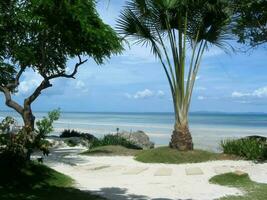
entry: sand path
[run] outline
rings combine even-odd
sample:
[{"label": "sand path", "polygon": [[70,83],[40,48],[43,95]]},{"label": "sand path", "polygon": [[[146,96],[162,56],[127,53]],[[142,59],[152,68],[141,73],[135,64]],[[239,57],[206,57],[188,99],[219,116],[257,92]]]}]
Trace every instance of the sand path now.
[{"label": "sand path", "polygon": [[240,170],[249,174],[252,180],[259,182],[267,183],[267,163],[261,164],[257,164],[246,161],[216,161],[193,164],[182,164],[178,165],[170,164],[146,164],[135,161],[133,157],[127,156],[101,157],[76,155],[85,149],[79,148],[62,148],[54,150],[50,156],[45,161],[46,164],[56,170],[72,177],[76,182],[76,187],[82,190],[90,191],[94,193],[99,194],[111,200],[145,200],[149,199],[158,200],[187,200],[191,199],[196,200],[212,200],[227,195],[236,195],[243,193],[235,188],[224,187],[218,185],[210,184],[208,180],[212,177],[218,174]]}]

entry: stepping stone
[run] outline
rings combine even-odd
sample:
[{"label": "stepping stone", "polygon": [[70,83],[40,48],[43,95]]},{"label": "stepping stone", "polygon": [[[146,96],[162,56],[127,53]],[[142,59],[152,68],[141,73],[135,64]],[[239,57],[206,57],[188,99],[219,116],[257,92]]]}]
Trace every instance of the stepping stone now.
[{"label": "stepping stone", "polygon": [[216,174],[223,174],[232,172],[231,168],[227,166],[218,166],[213,168]]},{"label": "stepping stone", "polygon": [[147,170],[149,168],[141,167],[137,167],[130,169],[123,174],[128,175],[136,175],[142,173],[142,172]]},{"label": "stepping stone", "polygon": [[103,171],[111,172],[124,169],[126,167],[122,166],[112,166],[108,168],[107,168],[104,170]]},{"label": "stepping stone", "polygon": [[88,169],[90,170],[94,170],[94,171],[103,169],[108,168],[111,166],[109,165],[98,165],[94,166]]},{"label": "stepping stone", "polygon": [[185,171],[186,171],[186,175],[203,175],[204,174],[202,170],[198,167],[189,167],[191,168],[186,168]]},{"label": "stepping stone", "polygon": [[170,168],[159,168],[154,174],[154,176],[171,176],[172,174],[172,169]]},{"label": "stepping stone", "polygon": [[247,174],[246,172],[238,170],[237,170],[233,173],[239,176],[241,176]]}]

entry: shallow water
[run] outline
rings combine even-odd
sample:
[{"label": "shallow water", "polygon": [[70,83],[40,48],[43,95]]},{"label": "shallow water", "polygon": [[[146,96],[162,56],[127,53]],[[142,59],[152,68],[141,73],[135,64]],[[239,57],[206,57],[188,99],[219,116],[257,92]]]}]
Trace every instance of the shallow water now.
[{"label": "shallow water", "polygon": [[[57,135],[64,129],[75,129],[86,132],[89,132],[99,137],[106,134],[116,132],[116,128],[122,130],[131,131],[144,130],[157,145],[165,145],[169,142],[173,127],[174,119],[174,115],[171,113],[77,113],[63,112],[59,121],[55,122],[55,131],[53,134]],[[250,135],[258,135],[267,136],[267,114],[236,114],[214,113],[191,113],[189,118],[190,122],[190,128],[193,136],[195,147],[213,150],[219,150],[219,142],[223,139],[235,137],[240,137]],[[8,115],[15,117],[21,122],[20,116],[13,112],[0,112],[0,119]],[[38,120],[39,119],[47,114],[43,112],[38,112],[34,114]]]}]

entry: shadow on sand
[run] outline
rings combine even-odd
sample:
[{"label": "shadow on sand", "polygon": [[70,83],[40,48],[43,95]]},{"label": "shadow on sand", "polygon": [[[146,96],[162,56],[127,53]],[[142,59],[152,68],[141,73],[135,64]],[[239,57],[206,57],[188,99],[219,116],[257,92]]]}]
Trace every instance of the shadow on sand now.
[{"label": "shadow on sand", "polygon": [[142,195],[140,195],[128,194],[127,189],[112,187],[110,188],[101,188],[101,190],[94,192],[94,193],[104,197],[108,199],[109,200],[149,200],[147,199],[152,200],[193,200],[191,199],[182,199],[178,198],[174,199],[166,198],[152,198],[152,199],[146,196]]}]

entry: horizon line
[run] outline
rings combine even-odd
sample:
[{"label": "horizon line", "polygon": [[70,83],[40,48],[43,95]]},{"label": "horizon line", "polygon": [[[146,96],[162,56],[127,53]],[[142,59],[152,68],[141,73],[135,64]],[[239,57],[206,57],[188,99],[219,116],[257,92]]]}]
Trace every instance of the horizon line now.
[{"label": "horizon line", "polygon": [[[71,111],[61,110],[62,113],[93,113],[91,114],[96,113],[102,114],[101,113],[109,114],[113,113],[122,114],[174,114],[174,112],[165,112],[157,111],[145,112],[127,111]],[[192,111],[188,113],[191,114],[195,114],[197,113],[202,114],[200,113],[207,114],[267,114],[266,112],[236,112],[218,111]],[[46,113],[52,111],[50,110],[37,110],[35,111],[32,112]],[[0,112],[12,112],[16,113],[16,111],[12,110],[1,110],[0,108]]]}]

